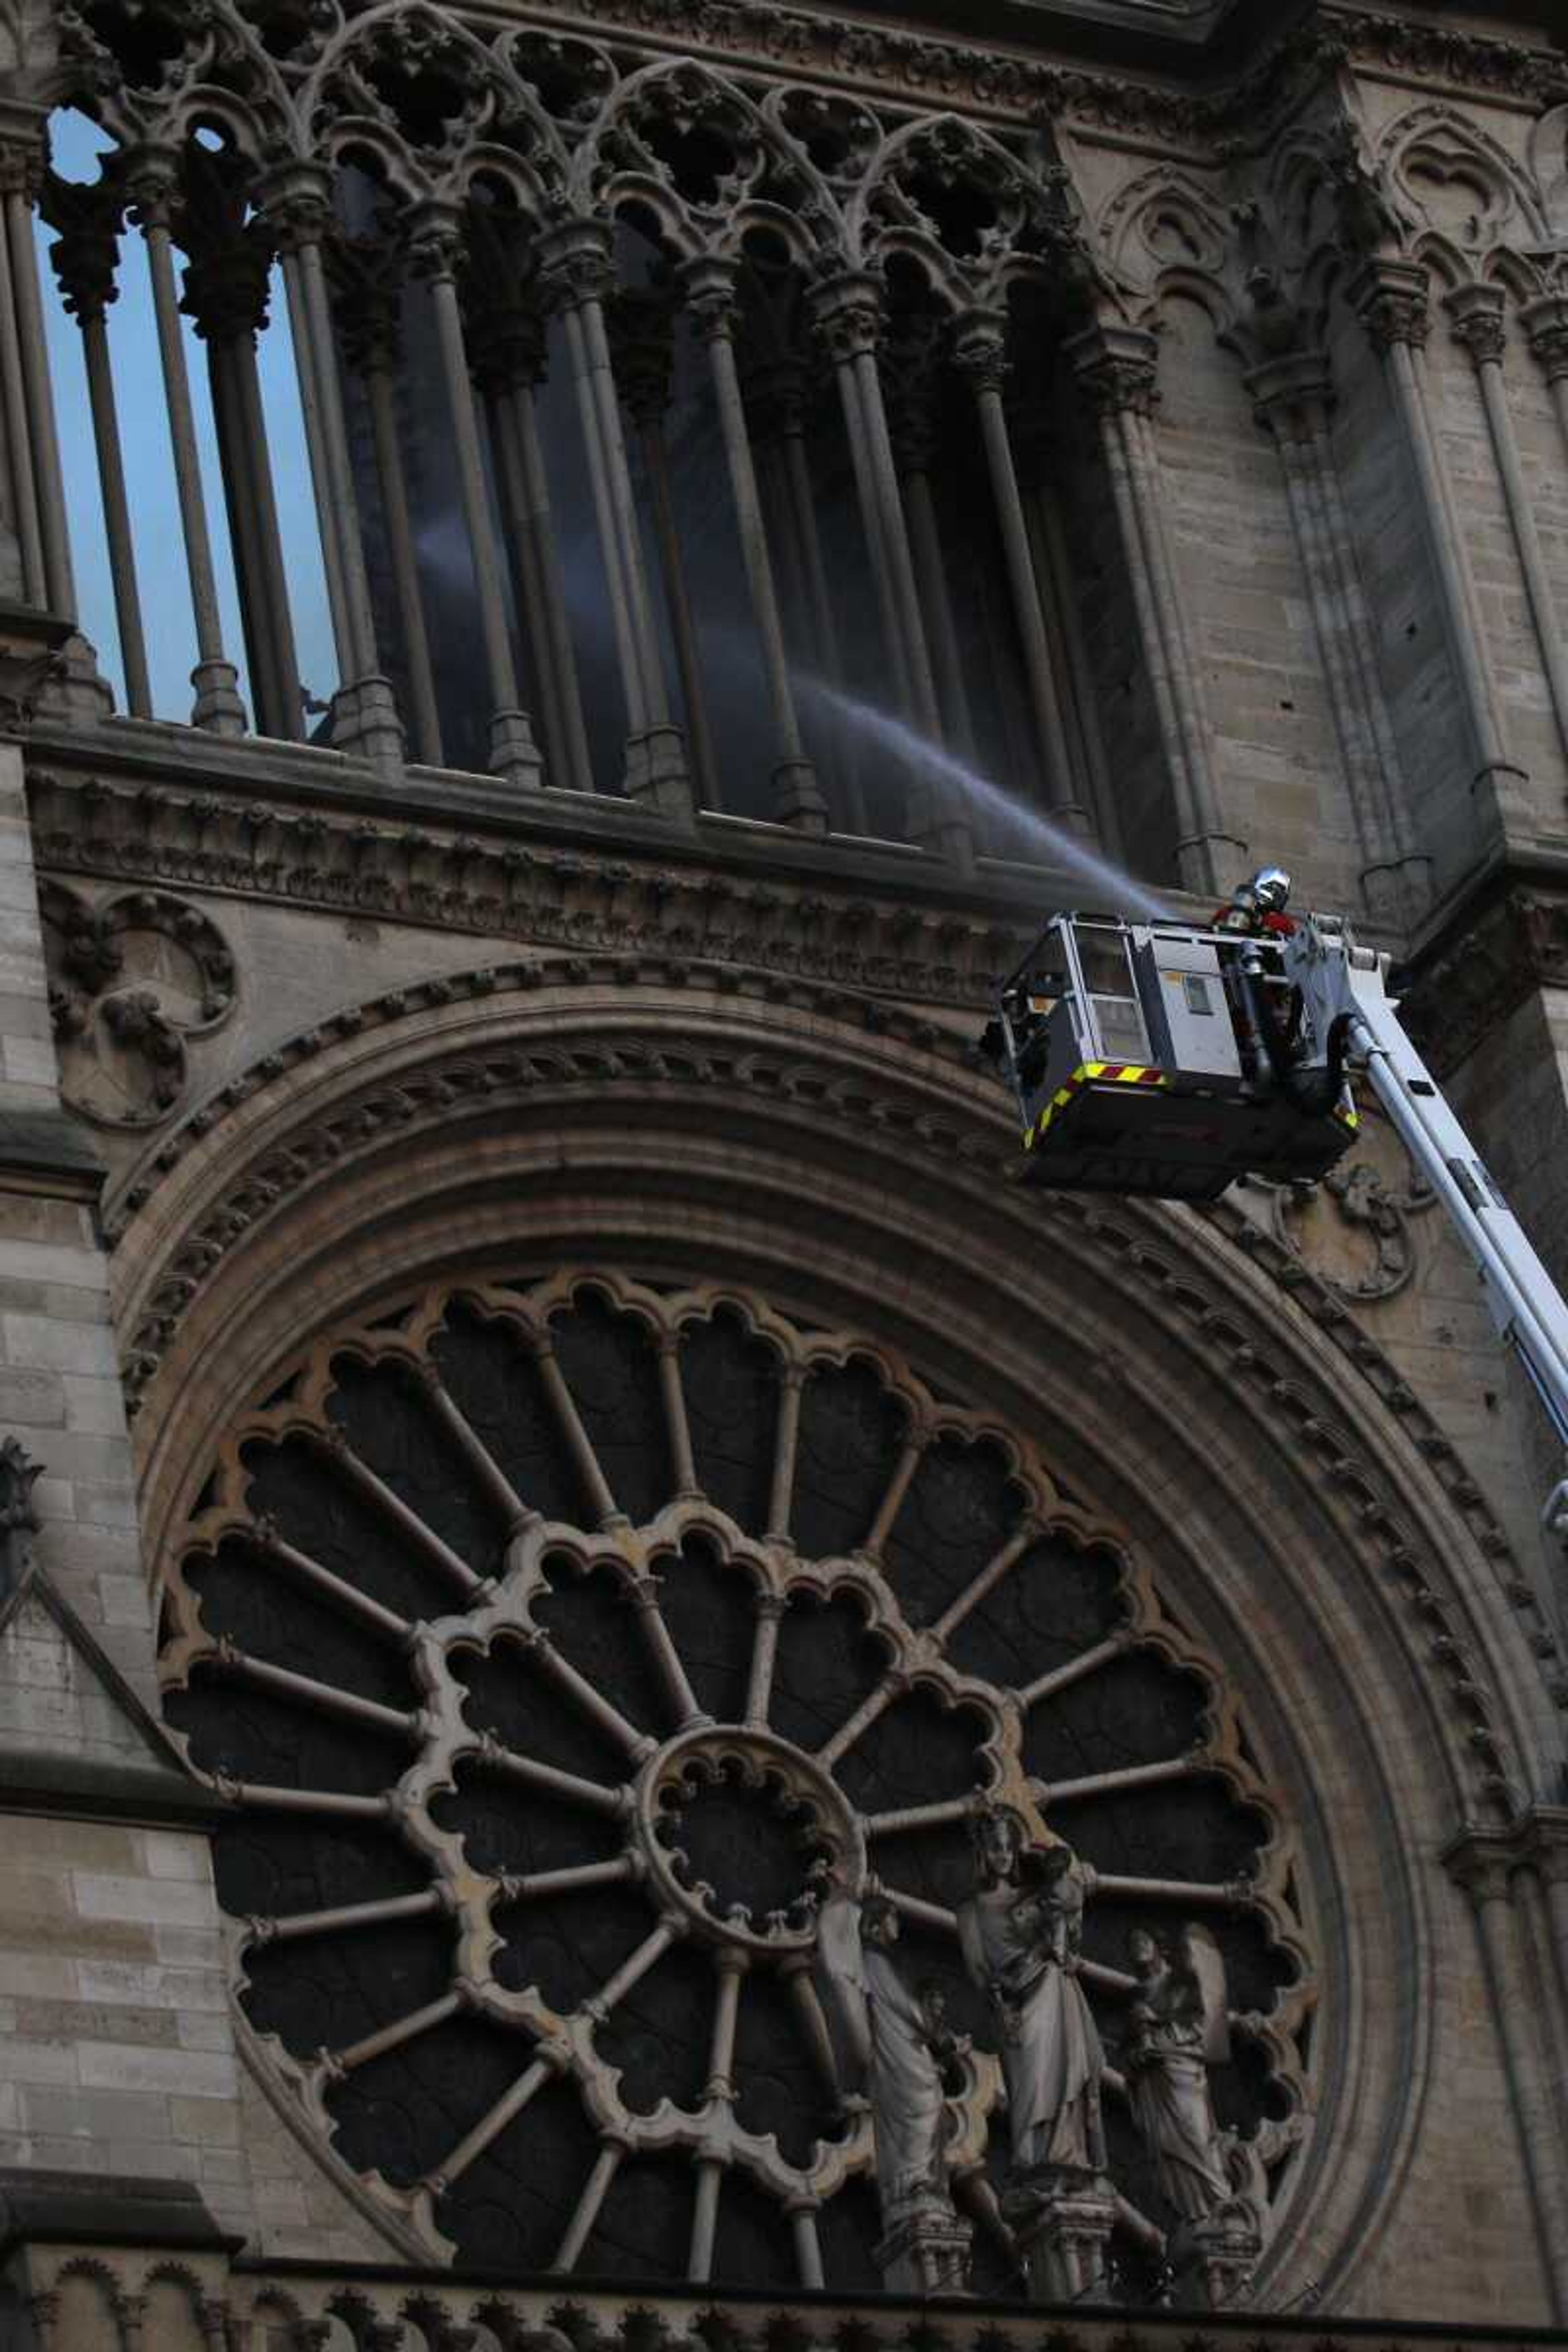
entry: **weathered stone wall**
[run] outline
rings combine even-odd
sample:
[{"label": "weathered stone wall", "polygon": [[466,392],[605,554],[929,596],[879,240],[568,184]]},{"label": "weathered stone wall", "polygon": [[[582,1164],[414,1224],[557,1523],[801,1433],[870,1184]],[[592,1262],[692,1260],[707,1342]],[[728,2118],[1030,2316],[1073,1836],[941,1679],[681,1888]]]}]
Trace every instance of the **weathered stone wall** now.
[{"label": "weathered stone wall", "polygon": [[[38,1584],[0,1622],[0,2167],[187,2181],[262,2253],[328,2265],[387,2257],[393,2243],[288,2126],[235,2048],[226,1955],[198,1819],[175,1822],[175,1769],[153,1721],[156,1559],[143,1563],[117,1345],[139,1397],[143,1518],[176,1520],[237,1393],[384,1286],[522,1245],[542,1262],[616,1250],[649,1280],[774,1281],[802,1311],[914,1349],[933,1378],[977,1381],[1168,1564],[1194,1622],[1229,1655],[1293,1796],[1327,1990],[1314,2077],[1321,2125],[1273,2294],[1357,2315],[1529,2325],[1568,2313],[1568,2193],[1557,2113],[1564,2031],[1560,1602],[1535,1515],[1552,1463],[1533,1404],[1487,1328],[1465,1258],[1371,1119],[1346,1188],[1287,1198],[1256,1187],[1213,1219],[1024,1200],[1004,1182],[1008,1128],[996,1097],[954,1053],[1035,910],[1039,877],[708,819],[678,830],[644,806],[372,768],[365,759],[98,723],[56,701],[28,751],[47,881],[94,914],[153,891],[165,937],[199,913],[232,969],[223,1004],[186,1035],[168,1100],[149,1056],[136,1124],[99,1123],[112,1280],[79,1132],[62,1114],[19,751],[0,749],[0,1422],[38,1463]],[[1402,955],[1463,952],[1465,890],[1482,863],[1568,846],[1563,713],[1552,706],[1553,612],[1532,599],[1471,356],[1452,341],[1445,289],[1506,286],[1506,392],[1554,608],[1568,612],[1568,425],[1528,344],[1563,202],[1539,79],[1450,47],[1439,70],[1382,54],[1376,26],[1223,121],[1098,93],[1060,142],[1096,267],[1093,328],[1120,373],[1064,432],[1090,658],[1129,861],[1200,915],[1245,855],[1291,866],[1301,901],[1347,908]],[[1446,1082],[1552,1264],[1567,1272],[1568,991],[1559,978],[1486,1018]],[[952,70],[945,97],[1016,135],[1032,100]],[[1104,415],[1121,420],[1144,529],[1118,515]],[[1395,388],[1406,365],[1439,472],[1436,503]],[[79,2280],[66,2298],[111,2344],[105,2293]],[[1399,123],[1424,107],[1427,144],[1406,173]],[[822,68],[876,89],[869,56]],[[167,2327],[192,2326],[166,2280]]]}]

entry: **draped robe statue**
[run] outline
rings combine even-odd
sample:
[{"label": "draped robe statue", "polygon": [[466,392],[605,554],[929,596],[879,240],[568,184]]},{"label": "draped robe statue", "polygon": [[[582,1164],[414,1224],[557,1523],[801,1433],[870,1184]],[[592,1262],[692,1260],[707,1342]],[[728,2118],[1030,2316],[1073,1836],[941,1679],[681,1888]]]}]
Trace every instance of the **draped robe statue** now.
[{"label": "draped robe statue", "polygon": [[977,1886],[957,1915],[961,1945],[970,1977],[986,1998],[999,2030],[999,2054],[1006,2085],[1015,2174],[1047,2166],[1101,2170],[1105,2160],[1100,2105],[1103,2054],[1098,2031],[1076,1972],[1083,1905],[1083,1876],[1067,1846],[1031,1847],[1017,1815],[998,1807],[980,1816],[974,1826]]},{"label": "draped robe statue", "polygon": [[1183,2221],[1200,2221],[1233,2199],[1208,2086],[1208,2063],[1229,2054],[1223,1963],[1210,1934],[1199,1926],[1183,1929],[1175,1958],[1167,1957],[1152,1936],[1140,1929],[1130,1938],[1130,1956],[1137,1979],[1123,2055],[1133,2116],[1142,2137],[1152,2157],[1160,2192]]},{"label": "draped robe statue", "polygon": [[909,1990],[891,1957],[899,1931],[899,1913],[885,1897],[874,1895],[862,1904],[842,1892],[824,1905],[818,1929],[818,1976],[843,2083],[866,2097],[872,2119],[878,2185],[884,2227],[889,2229],[918,2208],[938,2209],[951,2217],[943,2149],[945,2132],[943,2089],[936,2051],[947,2040],[932,2003]]}]

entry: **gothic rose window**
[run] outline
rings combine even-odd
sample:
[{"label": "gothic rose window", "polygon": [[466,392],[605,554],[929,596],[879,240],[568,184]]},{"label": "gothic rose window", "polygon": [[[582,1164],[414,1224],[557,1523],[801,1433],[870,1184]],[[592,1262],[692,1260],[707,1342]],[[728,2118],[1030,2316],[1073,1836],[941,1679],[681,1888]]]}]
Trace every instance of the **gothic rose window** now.
[{"label": "gothic rose window", "polygon": [[1089,1871],[1084,1979],[1108,2051],[1110,2166],[1131,2207],[1159,2216],[1116,2070],[1131,1927],[1202,1921],[1223,1952],[1234,2030],[1212,2088],[1265,2197],[1282,2196],[1303,2135],[1313,1990],[1289,1836],[1216,1664],[1160,1601],[1149,1568],[993,1419],[937,1396],[883,1348],[794,1325],[765,1302],[728,1288],[657,1289],[600,1273],[460,1284],[331,1335],[275,1379],[217,1448],[168,1574],[162,1664],[168,1719],[230,1805],[215,1848],[247,2049],[300,2131],[405,2250],[486,2267],[607,2277],[875,2285],[879,2229],[868,2118],[840,2097],[812,1966],[815,1912],[830,1869],[880,1882],[901,1914],[903,1964],[946,1990],[949,2023],[972,2041],[949,2086],[954,2196],[975,2223],[975,2285],[1004,2293],[1016,2273],[994,2189],[1006,2141],[992,2026],[961,1967],[953,1914],[971,1886],[969,1822],[990,1793],[1068,1842]]}]

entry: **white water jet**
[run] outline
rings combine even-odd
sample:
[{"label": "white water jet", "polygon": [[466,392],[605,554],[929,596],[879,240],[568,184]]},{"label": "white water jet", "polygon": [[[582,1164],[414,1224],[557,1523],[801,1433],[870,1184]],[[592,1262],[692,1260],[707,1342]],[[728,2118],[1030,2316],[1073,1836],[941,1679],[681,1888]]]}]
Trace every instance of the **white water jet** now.
[{"label": "white water jet", "polygon": [[796,680],[805,692],[881,743],[921,775],[956,788],[969,803],[1005,819],[1036,839],[1051,863],[1068,866],[1108,896],[1111,904],[1131,910],[1147,920],[1168,921],[1168,910],[1149,891],[1102,855],[947,751],[930,742],[902,719],[817,677],[803,676]]}]

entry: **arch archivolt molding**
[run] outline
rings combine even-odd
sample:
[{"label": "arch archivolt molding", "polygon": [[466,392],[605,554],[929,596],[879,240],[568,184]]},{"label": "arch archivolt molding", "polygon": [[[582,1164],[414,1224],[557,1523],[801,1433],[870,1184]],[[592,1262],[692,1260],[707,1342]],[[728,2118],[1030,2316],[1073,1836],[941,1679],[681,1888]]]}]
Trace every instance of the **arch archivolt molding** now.
[{"label": "arch archivolt molding", "polygon": [[[624,1298],[657,1329],[675,1312],[662,1286],[701,1268],[705,1298],[782,1299],[826,1359],[871,1344],[923,1423],[956,1431],[976,1425],[913,1379],[909,1359],[955,1364],[965,1386],[1039,1442],[1049,1481],[1033,1503],[1086,1527],[1105,1508],[1164,1556],[1182,1637],[1216,1645],[1255,1697],[1253,1727],[1301,1800],[1309,1860],[1333,1884],[1340,1820],[1384,1851],[1373,1874],[1393,1912],[1379,1922],[1342,1914],[1332,1932],[1352,1956],[1383,1934],[1419,1973],[1432,1963],[1423,1894],[1404,1853],[1422,1818],[1435,1844],[1459,1821],[1510,1815],[1550,1746],[1549,1710],[1521,1625],[1500,1603],[1507,1546],[1459,1464],[1345,1307],[1288,1248],[1226,1207],[1211,1217],[1018,1192],[996,1177],[1010,1133],[993,1092],[939,1031],[884,1008],[792,986],[762,992],[616,971],[613,958],[563,958],[405,990],[294,1040],[155,1148],[127,1188],[115,1259],[120,1318],[149,1405],[139,1423],[151,1556],[161,1557],[205,1477],[199,1450],[310,1333],[364,1318],[356,1347],[397,1352],[366,1305],[511,1255],[542,1273],[584,1261],[626,1268]],[[1335,2058],[1318,2094],[1332,2115],[1402,2113],[1385,2145],[1409,2147],[1429,2022],[1420,2000],[1390,2004],[1352,1959]],[[1317,2243],[1356,2231],[1397,2180],[1397,2159],[1373,2183],[1314,2150],[1294,2211]],[[877,1609],[876,1574],[855,1570],[863,1603]]]},{"label": "arch archivolt molding", "polygon": [[[1159,1659],[1204,1691],[1196,1740],[1180,1765],[1219,1783],[1268,1825],[1253,1867],[1229,1885],[1194,1892],[1256,1917],[1290,1977],[1268,2011],[1236,2014],[1235,2028],[1263,2053],[1285,2111],[1260,2122],[1247,2161],[1259,2184],[1309,2141],[1317,2088],[1303,2056],[1320,1984],[1303,1919],[1302,1853],[1259,1766],[1235,1683],[1216,1656],[1162,1605],[1149,1558],[1118,1528],[1062,1494],[1040,1458],[998,1417],[936,1395],[897,1349],[852,1331],[802,1328],[743,1286],[721,1281],[671,1293],[596,1267],[562,1267],[532,1287],[470,1280],[426,1286],[366,1323],[337,1327],[286,1368],[274,1397],[232,1424],[211,1463],[199,1507],[182,1528],[164,1591],[163,1691],[183,1692],[204,1669],[242,1674],[249,1662],[230,1640],[207,1629],[184,1570],[237,1542],[264,1565],[284,1541],[247,1500],[255,1452],[298,1444],[341,1457],[346,1439],[329,1413],[345,1360],[446,1395],[435,1349],[455,1307],[508,1332],[537,1361],[554,1354],[553,1318],[588,1295],[641,1328],[660,1361],[674,1358],[687,1331],[729,1314],[776,1356],[783,1391],[798,1394],[815,1373],[865,1365],[904,1413],[906,1433],[893,1486],[905,1494],[931,1447],[990,1448],[1004,1463],[1015,1514],[1007,1556],[1050,1538],[1115,1561],[1119,1623],[1109,1650]],[[781,1414],[773,1486],[781,1524],[759,1540],[702,1494],[694,1478],[653,1519],[636,1526],[612,1507],[592,1529],[518,1508],[499,1580],[469,1589],[465,1614],[420,1628],[413,1644],[421,1754],[385,1801],[401,1832],[429,1862],[457,1929],[452,1974],[467,2011],[522,2031],[554,2075],[577,2084],[595,2130],[616,2147],[646,2155],[674,2151],[737,2168],[782,2201],[823,2205],[872,2160],[868,2122],[836,2143],[818,2142],[804,2172],[769,2136],[742,2128],[724,2103],[696,2115],[666,2099],[649,2115],[628,2106],[595,2042],[605,2018],[593,2002],[563,2011],[531,1984],[516,1990],[496,1978],[493,1906],[526,1893],[525,1883],[477,1877],[460,1833],[438,1824],[430,1807],[471,1763],[503,1764],[506,1754],[467,1719],[452,1662],[510,1644],[552,1666],[559,1654],[538,1612],[558,1578],[609,1574],[628,1594],[656,1591],[662,1570],[694,1540],[710,1547],[747,1582],[761,1623],[779,1621],[798,1598],[853,1605],[883,1660],[876,1694],[886,1705],[915,1694],[981,1723],[975,1796],[928,1809],[952,1820],[997,1802],[1015,1810],[1044,1843],[1057,1839],[1056,1790],[1030,1776],[1022,1737],[1035,1691],[1004,1688],[960,1670],[947,1650],[952,1608],[935,1626],[914,1625],[883,1553],[885,1507],[866,1541],[842,1556],[805,1557],[787,1530],[796,1423]],[[417,2253],[446,2252],[437,2209],[448,2182],[438,2173],[405,2190],[375,2175],[362,2180],[331,2150],[331,2095],[344,2069],[330,2052],[304,2061],[246,2025],[241,2038],[281,2112],[371,2218]],[[718,1916],[712,1890],[660,1878],[654,1799],[642,1783],[623,1792],[627,1876],[662,1905],[661,1932],[738,1942],[754,1961],[810,1950],[810,1908],[743,1923]],[[967,2057],[954,2099],[952,2160],[959,2170],[979,2167],[1001,2080],[995,2062],[981,2051]],[[686,1735],[743,1772],[791,1770],[793,1752],[750,1719],[742,1730]],[[848,1816],[858,1869],[884,1857],[878,1825],[915,1827],[914,1816]],[[287,1924],[250,1917],[234,1927],[237,1986],[244,1991],[246,1954],[267,1947]],[[692,1447],[678,1380],[665,1385],[671,1460],[690,1469]],[[240,1807],[266,1807],[269,1793],[216,1773],[218,1790]],[[893,1891],[911,1919],[952,1929],[951,1915]],[[1114,1992],[1133,1983],[1115,1969],[1087,1961],[1089,1980]],[[633,1761],[658,1780],[652,1738],[633,1746]],[[1127,1888],[1089,1870],[1089,1885],[1114,1896]]]},{"label": "arch archivolt molding", "polygon": [[[651,1106],[685,1088],[816,1130],[803,1140],[830,1167],[853,1144],[940,1170],[960,1195],[998,1205],[994,1174],[1007,1129],[994,1092],[955,1039],[898,1009],[765,975],[721,973],[709,981],[614,958],[559,958],[430,980],[344,1011],[271,1052],[166,1134],[131,1173],[110,1219],[129,1383],[134,1395],[155,1380],[162,1420],[178,1368],[166,1360],[188,1316],[250,1252],[250,1237],[358,1161],[368,1166],[462,1118],[491,1121],[557,1095]],[[1253,1307],[1215,1297],[1213,1255],[1199,1272],[1172,1241],[1194,1223],[1111,1203],[1003,1191],[1009,1225],[1036,1236],[1047,1224],[1062,1246],[1094,1261],[1099,1281],[1125,1279],[1140,1317],[1159,1313],[1211,1374],[1224,1362],[1250,1419],[1267,1392],[1273,1444],[1293,1445],[1306,1477],[1321,1489],[1325,1469],[1348,1518],[1382,1538],[1397,1575],[1415,1575],[1401,1507],[1384,1501],[1393,1462],[1358,1463],[1365,1441],[1344,1429],[1343,1369],[1333,1363],[1338,1397],[1324,1402],[1321,1362],[1305,1385],[1274,1376],[1264,1388]],[[1508,1543],[1456,1454],[1332,1288],[1227,1203],[1210,1220],[1304,1311],[1293,1327],[1320,1334],[1396,1420],[1521,1609],[1529,1590],[1510,1569]],[[1502,1750],[1474,1720],[1468,1746],[1479,1772],[1507,1780]]]}]

